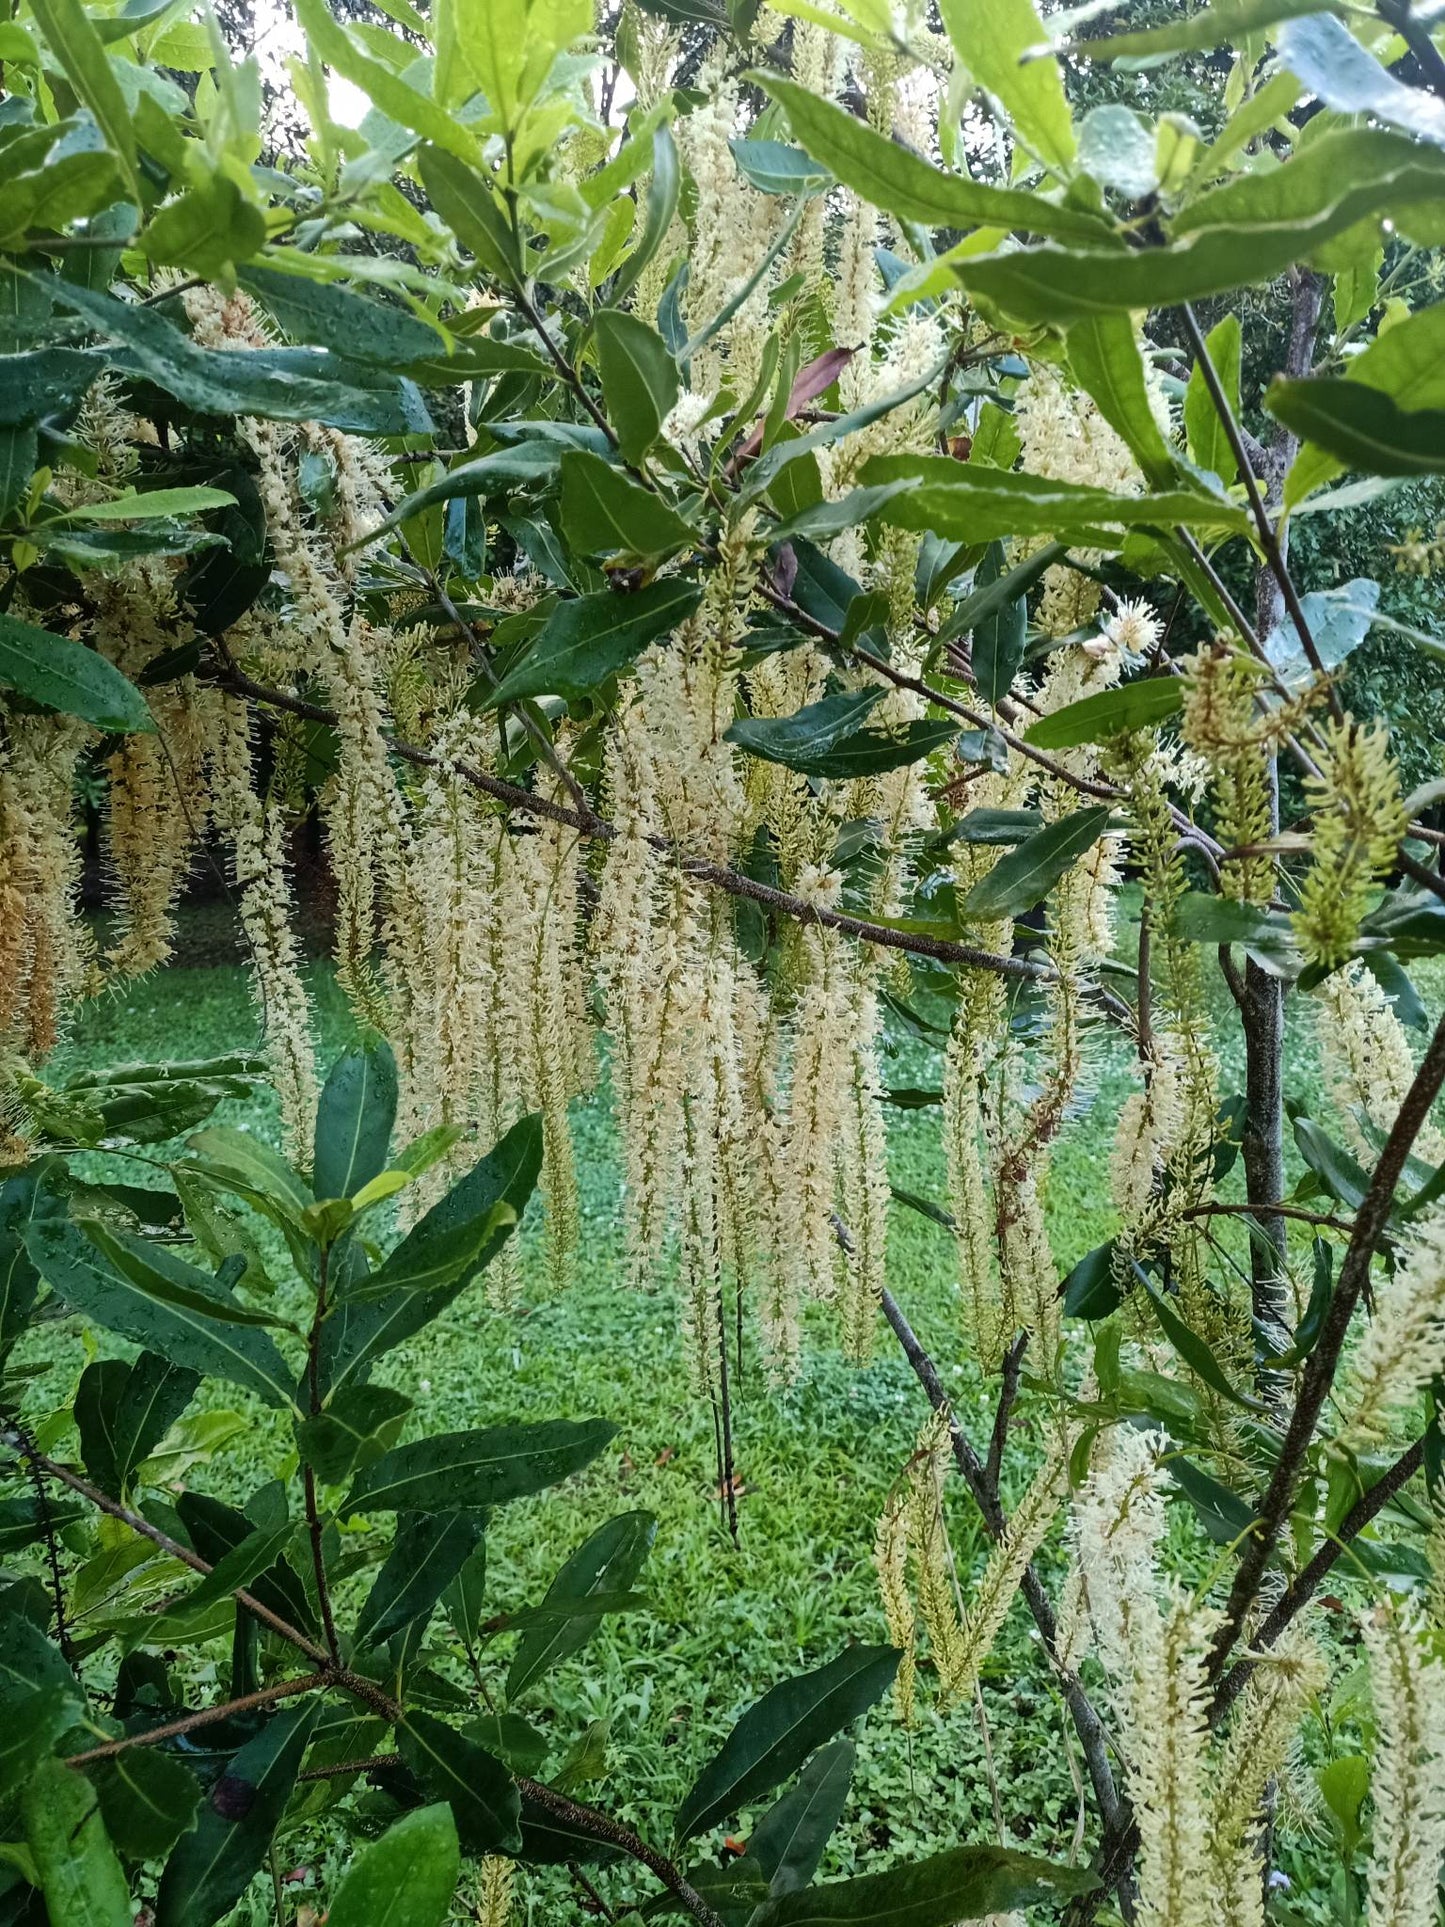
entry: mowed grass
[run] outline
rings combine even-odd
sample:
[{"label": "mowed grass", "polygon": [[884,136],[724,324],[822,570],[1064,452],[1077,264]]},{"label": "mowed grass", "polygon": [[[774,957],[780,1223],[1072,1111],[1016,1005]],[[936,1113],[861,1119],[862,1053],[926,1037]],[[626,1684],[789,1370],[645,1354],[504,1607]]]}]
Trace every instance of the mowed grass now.
[{"label": "mowed grass", "polygon": [[[826,1306],[810,1309],[802,1378],[788,1391],[769,1390],[752,1349],[734,1399],[741,1543],[726,1534],[717,1499],[712,1415],[687,1389],[670,1290],[634,1291],[623,1284],[618,1149],[604,1094],[574,1112],[584,1229],[576,1283],[563,1293],[547,1287],[535,1204],[524,1227],[524,1308],[499,1314],[476,1289],[387,1362],[382,1375],[417,1401],[408,1436],[518,1420],[602,1416],[618,1426],[616,1441],[589,1471],[557,1491],[500,1511],[488,1531],[489,1612],[535,1602],[567,1553],[609,1515],[642,1507],[658,1517],[657,1543],[641,1581],[651,1608],[607,1621],[588,1647],[530,1690],[518,1707],[551,1741],[553,1769],[590,1721],[608,1723],[607,1765],[592,1797],[661,1841],[674,1808],[741,1708],[781,1678],[829,1659],[848,1643],[886,1637],[870,1561],[876,1518],[927,1411],[920,1390],[880,1318],[875,1361],[862,1371],[842,1363]],[[984,1676],[984,1723],[969,1704],[940,1717],[925,1686],[911,1734],[884,1703],[863,1724],[853,1795],[824,1872],[996,1837],[995,1793],[1008,1843],[1063,1856],[1073,1851],[1077,1811],[1068,1727],[1023,1606],[1016,1603]],[[83,1010],[53,1069],[216,1053],[253,1044],[258,1029],[242,971],[231,966],[171,969]],[[1127,1051],[1102,1025],[1091,1037],[1088,1091],[1057,1145],[1049,1194],[1049,1222],[1061,1268],[1110,1235],[1108,1161],[1117,1109],[1129,1081]],[[958,1335],[951,1238],[900,1205],[890,1231],[890,1284],[941,1367],[966,1425],[983,1438],[992,1412]],[[205,1396],[244,1414],[246,1427],[219,1462],[194,1470],[193,1484],[236,1502],[290,1463],[291,1442],[275,1415],[218,1386]],[[937,1109],[889,1110],[890,1162],[897,1187],[942,1201],[944,1184]],[[352,1018],[326,967],[310,969],[323,1065],[355,1038]],[[951,1529],[964,1589],[985,1555],[980,1531],[962,1488],[951,1494]],[[1306,1016],[1290,1035],[1288,1089],[1307,1104],[1320,1095],[1312,1026]],[[936,1085],[937,1063],[912,1039],[898,1041],[886,1075],[892,1085]],[[551,1875],[524,1878],[525,1919],[578,1918]],[[275,1138],[275,1100],[267,1093],[221,1114]],[[493,1693],[503,1679],[509,1641],[500,1641],[484,1664]],[[1225,1091],[1238,1086],[1238,1059],[1221,1025]],[[1031,1457],[1025,1436],[1006,1484],[1020,1490]],[[625,1874],[607,1874],[616,1897],[637,1892]],[[162,1182],[132,1163],[129,1181]],[[1057,1546],[1043,1563],[1061,1571]]]}]

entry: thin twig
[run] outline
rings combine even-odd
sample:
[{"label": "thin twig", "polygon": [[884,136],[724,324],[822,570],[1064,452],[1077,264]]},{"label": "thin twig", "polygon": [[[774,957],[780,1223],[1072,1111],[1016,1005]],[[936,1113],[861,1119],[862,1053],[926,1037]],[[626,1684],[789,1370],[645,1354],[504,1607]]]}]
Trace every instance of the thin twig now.
[{"label": "thin twig", "polygon": [[82,1767],[117,1755],[132,1748],[152,1746],[183,1735],[203,1726],[327,1686],[330,1682],[328,1674],[316,1672],[285,1681],[212,1707],[200,1709],[157,1726],[124,1736],[67,1757],[65,1764],[74,1767]]}]

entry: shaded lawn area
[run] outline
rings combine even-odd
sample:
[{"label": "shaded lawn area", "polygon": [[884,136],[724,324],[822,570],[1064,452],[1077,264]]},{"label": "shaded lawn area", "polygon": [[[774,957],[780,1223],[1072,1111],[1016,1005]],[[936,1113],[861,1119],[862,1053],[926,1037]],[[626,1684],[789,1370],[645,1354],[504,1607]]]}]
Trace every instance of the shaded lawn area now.
[{"label": "shaded lawn area", "polygon": [[[551,1771],[589,1721],[608,1722],[607,1769],[593,1797],[659,1840],[679,1799],[742,1707],[781,1677],[831,1658],[845,1643],[885,1638],[871,1564],[874,1529],[887,1490],[927,1412],[920,1392],[880,1318],[875,1362],[862,1372],[841,1362],[825,1307],[810,1308],[802,1380],[784,1393],[769,1391],[752,1357],[734,1412],[742,1542],[735,1549],[719,1521],[711,1414],[688,1395],[670,1291],[634,1292],[622,1284],[619,1159],[604,1097],[574,1112],[584,1225],[577,1283],[562,1295],[545,1288],[535,1206],[524,1231],[524,1310],[498,1314],[476,1289],[386,1363],[383,1376],[416,1399],[413,1435],[516,1420],[602,1415],[619,1425],[618,1438],[592,1469],[557,1492],[502,1510],[489,1528],[488,1611],[535,1602],[566,1553],[609,1515],[638,1507],[658,1515],[657,1544],[641,1580],[654,1609],[607,1621],[595,1641],[525,1693],[519,1709],[552,1740]],[[886,1703],[865,1721],[852,1799],[823,1871],[995,1836],[986,1742],[1009,1843],[1059,1855],[1072,1850],[1077,1811],[1064,1714],[1050,1687],[1025,1609],[1016,1603],[984,1676],[987,1734],[968,1705],[940,1718],[923,1690],[915,1731],[906,1734]],[[253,1044],[257,1029],[242,971],[230,967],[175,968],[83,1010],[54,1068],[216,1053]],[[1103,1240],[1113,1227],[1107,1175],[1115,1115],[1129,1081],[1125,1046],[1101,1027],[1092,1034],[1090,1092],[1057,1145],[1048,1204],[1061,1269]],[[987,1432],[986,1401],[957,1336],[950,1236],[912,1211],[896,1207],[890,1235],[890,1284],[940,1365],[974,1436]],[[193,1483],[236,1501],[288,1463],[292,1447],[276,1416],[219,1386],[210,1398],[245,1415],[226,1464],[198,1467]],[[891,1172],[896,1186],[942,1202],[945,1192],[936,1108],[889,1111]],[[352,1018],[327,968],[312,966],[323,1064],[354,1038]],[[1318,1062],[1307,1017],[1291,1035],[1287,1087],[1299,1099],[1318,1098]],[[965,1493],[952,1493],[951,1525],[964,1588],[984,1549]],[[936,1084],[936,1069],[912,1041],[899,1044],[885,1075],[893,1085]],[[275,1135],[275,1102],[264,1091],[258,1104],[221,1113]],[[503,1639],[484,1662],[489,1682],[501,1685],[510,1642]],[[1238,1065],[1225,1037],[1223,1091],[1238,1087]],[[1057,1574],[1063,1557],[1055,1546],[1043,1560]],[[1170,1536],[1189,1535],[1176,1507]],[[132,1164],[126,1177],[159,1183]],[[551,1877],[526,1883],[544,1895]]]}]

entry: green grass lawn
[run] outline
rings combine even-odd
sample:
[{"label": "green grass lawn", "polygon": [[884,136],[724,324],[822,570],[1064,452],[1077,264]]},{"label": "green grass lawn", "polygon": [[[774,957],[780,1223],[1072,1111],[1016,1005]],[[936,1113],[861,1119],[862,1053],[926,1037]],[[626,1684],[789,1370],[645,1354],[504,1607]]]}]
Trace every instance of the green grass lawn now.
[{"label": "green grass lawn", "polygon": [[[558,1492],[502,1510],[488,1532],[490,1611],[534,1601],[568,1550],[612,1512],[646,1507],[660,1523],[643,1581],[653,1609],[606,1622],[591,1646],[532,1689],[520,1709],[553,1741],[553,1766],[588,1721],[607,1721],[610,1741],[598,1801],[661,1840],[671,1811],[740,1708],[780,1678],[831,1657],[847,1642],[885,1637],[870,1560],[876,1517],[927,1408],[881,1320],[876,1361],[861,1373],[841,1362],[824,1312],[812,1312],[802,1381],[779,1395],[753,1370],[737,1395],[736,1460],[742,1481],[740,1545],[731,1544],[715,1503],[712,1417],[687,1392],[670,1295],[629,1291],[622,1282],[618,1163],[612,1125],[600,1098],[576,1108],[575,1127],[585,1216],[579,1280],[562,1296],[545,1289],[534,1212],[525,1231],[526,1304],[516,1315],[492,1312],[476,1290],[388,1362],[387,1376],[416,1400],[415,1430],[441,1431],[511,1420],[602,1415],[619,1425],[617,1441],[594,1467]],[[916,1730],[905,1734],[886,1704],[865,1721],[852,1801],[824,1870],[840,1874],[881,1853],[907,1853],[996,1837],[982,1728],[971,1706],[939,1718],[923,1693]],[[1019,1604],[996,1649],[982,1688],[1005,1829],[1009,1842],[1066,1855],[1077,1816],[1064,1717]],[[226,967],[174,968],[84,1009],[54,1067],[204,1055],[253,1043],[257,1028],[241,971]],[[1107,1160],[1127,1064],[1121,1043],[1100,1029],[1092,1045],[1091,1097],[1071,1120],[1056,1153],[1049,1205],[1058,1258],[1066,1266],[1110,1232]],[[890,1284],[939,1362],[974,1433],[985,1431],[984,1399],[955,1334],[951,1239],[919,1215],[897,1208],[890,1237]],[[196,1470],[195,1484],[237,1501],[285,1462],[291,1448],[274,1414],[228,1397],[247,1419],[238,1459]],[[936,1110],[889,1112],[894,1183],[934,1199],[944,1195]],[[326,1063],[353,1037],[350,1014],[324,965],[311,969]],[[1291,1036],[1288,1086],[1302,1098],[1317,1095],[1318,1070],[1308,1021]],[[983,1549],[962,1489],[953,1496],[952,1528],[964,1579]],[[549,1876],[525,1881],[526,1920],[574,1918]],[[911,1042],[887,1071],[895,1085],[937,1081]],[[274,1104],[245,1108],[254,1128],[275,1131]],[[608,1875],[616,1894],[628,1892],[626,1875]]]}]

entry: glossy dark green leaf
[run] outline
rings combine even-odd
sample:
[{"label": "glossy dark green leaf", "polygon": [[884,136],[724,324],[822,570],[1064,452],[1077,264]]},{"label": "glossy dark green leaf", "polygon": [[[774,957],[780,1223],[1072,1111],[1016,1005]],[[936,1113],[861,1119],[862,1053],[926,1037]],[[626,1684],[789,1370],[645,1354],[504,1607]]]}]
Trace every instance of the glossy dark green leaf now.
[{"label": "glossy dark green leaf", "polygon": [[516,1853],[521,1847],[521,1802],[517,1786],[501,1760],[432,1715],[412,1709],[398,1729],[397,1739],[402,1759],[433,1799],[446,1802],[452,1811],[462,1851],[468,1854]]},{"label": "glossy dark green leaf", "polygon": [[962,916],[984,922],[1020,915],[1042,899],[1065,872],[1092,847],[1105,830],[1110,814],[1108,806],[1092,806],[1076,811],[1034,833],[1003,858],[969,892],[959,907]]},{"label": "glossy dark green leaf", "polygon": [[771,1789],[802,1766],[810,1754],[868,1709],[889,1688],[901,1656],[893,1647],[851,1647],[823,1667],[780,1683],[741,1716],[719,1753],[707,1764],[680,1806],[674,1825],[675,1836],[682,1841],[706,1830]]},{"label": "glossy dark green leaf", "polygon": [[1151,728],[1181,710],[1186,685],[1179,676],[1143,677],[1070,703],[1030,725],[1025,735],[1038,748],[1049,750],[1099,742],[1130,730]]},{"label": "glossy dark green leaf", "polygon": [[1390,395],[1357,380],[1330,377],[1276,378],[1266,392],[1265,404],[1271,414],[1302,439],[1324,449],[1338,461],[1367,473],[1389,476],[1413,476],[1445,472],[1445,409],[1402,410]]},{"label": "glossy dark green leaf", "polygon": [[[656,1535],[656,1520],[649,1512],[624,1513],[606,1522],[581,1545],[560,1568],[544,1596],[543,1606],[568,1607],[594,1596],[627,1592],[644,1563]],[[507,1697],[510,1702],[562,1660],[582,1648],[597,1629],[598,1619],[580,1615],[530,1630],[517,1646],[506,1682]]]},{"label": "glossy dark green leaf", "polygon": [[178,1839],[195,1824],[202,1791],[193,1773],[181,1761],[158,1747],[131,1747],[87,1769],[87,1775],[96,1790],[103,1820],[110,1838],[128,1859],[146,1862],[165,1858]]},{"label": "glossy dark green leaf", "polygon": [[589,1463],[616,1434],[617,1426],[602,1420],[582,1421],[553,1420],[437,1435],[395,1448],[362,1471],[343,1504],[343,1516],[375,1512],[418,1511],[441,1513],[482,1510],[536,1492],[567,1477]]},{"label": "glossy dark green leaf", "polygon": [[454,1581],[482,1538],[483,1520],[474,1513],[458,1512],[433,1516],[422,1512],[399,1517],[394,1545],[359,1613],[355,1634],[358,1647],[378,1647],[411,1622],[429,1617],[444,1591]]},{"label": "glossy dark green leaf", "polygon": [[299,1455],[324,1484],[339,1484],[394,1445],[413,1401],[392,1387],[351,1382],[336,1392],[320,1413],[304,1417],[295,1428]]},{"label": "glossy dark green leaf", "polygon": [[859,691],[826,696],[788,717],[742,718],[725,732],[726,738],[750,754],[802,772],[811,772],[839,743],[852,734],[882,699],[884,691],[876,686]]},{"label": "glossy dark green leaf", "polygon": [[[978,692],[991,705],[997,706],[1006,696],[1022,662],[1027,636],[1027,614],[1025,596],[1020,592],[975,621],[972,631],[971,663]],[[986,590],[998,583],[1006,573],[1004,544],[997,540],[991,543],[974,577],[975,589]]]},{"label": "glossy dark green leaf", "polygon": [[100,728],[120,732],[151,732],[155,727],[143,696],[109,661],[88,647],[7,614],[0,614],[0,683],[45,709],[75,716]]},{"label": "glossy dark green leaf", "polygon": [[1321,1180],[1331,1195],[1354,1211],[1360,1207],[1369,1189],[1369,1178],[1355,1158],[1341,1146],[1313,1120],[1303,1114],[1293,1118],[1293,1132],[1296,1145],[1306,1164]]},{"label": "glossy dark green leaf", "polygon": [[66,1927],[131,1927],[132,1915],[128,1882],[106,1830],[95,1789],[87,1779],[54,1757],[38,1760],[23,1787],[22,1808],[26,1838],[52,1925],[63,1921]]},{"label": "glossy dark green leaf", "polygon": [[1171,1454],[1168,1463],[1170,1475],[1185,1496],[1213,1543],[1232,1546],[1239,1543],[1248,1532],[1254,1520],[1253,1508],[1243,1499],[1179,1454]]},{"label": "glossy dark green leaf", "polygon": [[[1445,303],[1435,303],[1401,319],[1347,361],[1347,379],[1389,396],[1401,412],[1445,409]],[[1308,443],[1298,453],[1286,481],[1285,500],[1291,507],[1305,500],[1314,490],[1340,473],[1345,464],[1322,448]]]},{"label": "glossy dark green leaf", "polygon": [[519,1221],[540,1175],[542,1152],[541,1119],[534,1115],[520,1120],[414,1228],[429,1227],[428,1236],[484,1220],[498,1202],[509,1206],[516,1218],[501,1221],[454,1284],[430,1292],[397,1292],[382,1300],[340,1300],[328,1315],[323,1330],[321,1353],[321,1386],[328,1399],[344,1386],[364,1380],[376,1358],[419,1330],[446,1307],[490,1261]]},{"label": "glossy dark green leaf", "polygon": [[680,381],[676,360],[658,333],[638,317],[607,307],[596,314],[594,332],[606,409],[624,457],[632,463],[640,462],[657,439],[663,423],[678,398]]},{"label": "glossy dark green leaf", "polygon": [[642,561],[660,561],[695,544],[697,535],[680,514],[662,499],[592,453],[573,449],[561,457],[561,519],[569,540],[578,552],[589,556],[621,556]]},{"label": "glossy dark green leaf", "polygon": [[874,130],[868,123],[797,83],[768,71],[749,76],[781,105],[796,140],[839,179],[870,203],[898,216],[930,226],[963,229],[993,227],[1082,239],[1101,238],[1107,230],[1103,222],[1083,209],[1056,202],[1041,194],[990,186],[937,169],[916,154]]},{"label": "glossy dark green leaf", "polygon": [[385,1167],[397,1105],[397,1067],[390,1043],[378,1036],[345,1053],[333,1066],[320,1097],[315,1130],[313,1189],[318,1199],[349,1199]]},{"label": "glossy dark green leaf", "polygon": [[77,407],[102,370],[102,363],[96,355],[67,348],[53,347],[0,356],[0,427],[13,428],[31,425],[51,415],[67,416]]},{"label": "glossy dark green leaf", "polygon": [[74,1410],[83,1461],[92,1481],[114,1498],[126,1497],[137,1468],[148,1458],[191,1401],[200,1382],[199,1374],[153,1352],[145,1351],[131,1365],[119,1360],[98,1360],[85,1369],[77,1389]]},{"label": "glossy dark green leaf", "polygon": [[[254,1542],[258,1530],[280,1529],[282,1521],[274,1516],[255,1517],[193,1489],[181,1493],[176,1502],[176,1511],[195,1552],[214,1568],[231,1558],[239,1549]],[[298,1574],[283,1555],[253,1578],[246,1588],[264,1606],[307,1632],[315,1627],[315,1614]]]},{"label": "glossy dark green leaf", "polygon": [[1262,1409],[1258,1401],[1238,1390],[1221,1367],[1207,1341],[1195,1333],[1165,1295],[1157,1290],[1139,1266],[1134,1263],[1133,1268],[1140,1287],[1146,1294],[1161,1328],[1179,1356],[1201,1381],[1230,1402],[1252,1410]]},{"label": "glossy dark green leaf", "polygon": [[932,1927],[953,1927],[954,1923],[1033,1906],[1061,1902],[1095,1887],[1096,1879],[1086,1868],[1069,1868],[1041,1858],[994,1846],[962,1846],[920,1861],[905,1863],[889,1871],[816,1887],[766,1903],[754,1917],[754,1927]]},{"label": "glossy dark green leaf", "polygon": [[629,593],[610,591],[559,602],[523,658],[483,700],[480,707],[487,710],[507,701],[553,694],[571,698],[587,695],[630,663],[650,644],[672,631],[694,611],[702,593],[697,585],[683,578],[670,576]]},{"label": "glossy dark green leaf", "polygon": [[849,1788],[857,1749],[851,1741],[840,1740],[820,1750],[803,1769],[796,1786],[783,1795],[755,1824],[744,1857],[757,1865],[767,1882],[769,1894],[775,1898],[805,1889],[816,1872],[827,1844],[841,1818]]},{"label": "glossy dark green leaf", "polygon": [[560,460],[560,444],[536,437],[453,466],[446,473],[407,496],[395,509],[368,531],[356,546],[366,547],[440,503],[456,500],[501,496],[530,485],[550,482]]},{"label": "glossy dark green leaf", "polygon": [[1061,1287],[1064,1315],[1092,1320],[1106,1318],[1122,1303],[1124,1294],[1119,1284],[1115,1242],[1111,1240],[1091,1251],[1078,1261],[1064,1279]]},{"label": "glossy dark green leaf", "polygon": [[99,1226],[50,1221],[33,1224],[27,1238],[28,1249],[43,1277],[72,1309],[142,1346],[152,1346],[186,1369],[241,1385],[270,1405],[289,1406],[294,1375],[266,1333],[238,1320],[245,1308],[212,1275],[183,1264],[167,1252]]},{"label": "glossy dark green leaf", "polygon": [[241,284],[257,296],[292,340],[315,343],[349,357],[397,369],[407,369],[411,363],[443,359],[448,350],[442,333],[404,308],[360,295],[333,281],[317,281],[304,274],[278,271],[275,267],[249,264],[240,273]]},{"label": "glossy dark green leaf", "polygon": [[32,1220],[66,1217],[67,1202],[59,1186],[51,1184],[45,1164],[34,1164],[0,1183],[0,1359],[4,1358],[27,1325],[39,1291],[40,1275],[29,1253],[26,1240]]},{"label": "glossy dark green leaf", "polygon": [[236,1753],[201,1807],[195,1829],[181,1837],[168,1862],[159,1887],[155,1909],[156,1927],[213,1927],[239,1899],[262,1864],[289,1799],[321,1708],[318,1700],[275,1713],[261,1732]]},{"label": "glossy dark green leaf", "polygon": [[51,1534],[85,1516],[84,1508],[75,1505],[46,1502],[44,1507],[37,1498],[23,1497],[0,1500],[0,1556],[6,1557],[44,1539]]},{"label": "glossy dark green leaf", "polygon": [[317,420],[343,427],[363,418],[374,420],[373,433],[406,433],[409,425],[393,398],[398,390],[348,386],[332,377],[339,363],[322,350],[300,349],[213,350],[200,347],[155,308],[121,301],[105,291],[84,289],[68,281],[57,285],[57,299],[77,310],[96,331],[124,344],[125,356],[135,371],[199,414],[226,417],[239,414],[294,421]]},{"label": "glossy dark green leaf", "polygon": [[460,1875],[461,1862],[457,1828],[451,1808],[443,1803],[411,1811],[392,1823],[384,1835],[355,1854],[328,1907],[326,1927],[440,1927],[448,1918]]}]

